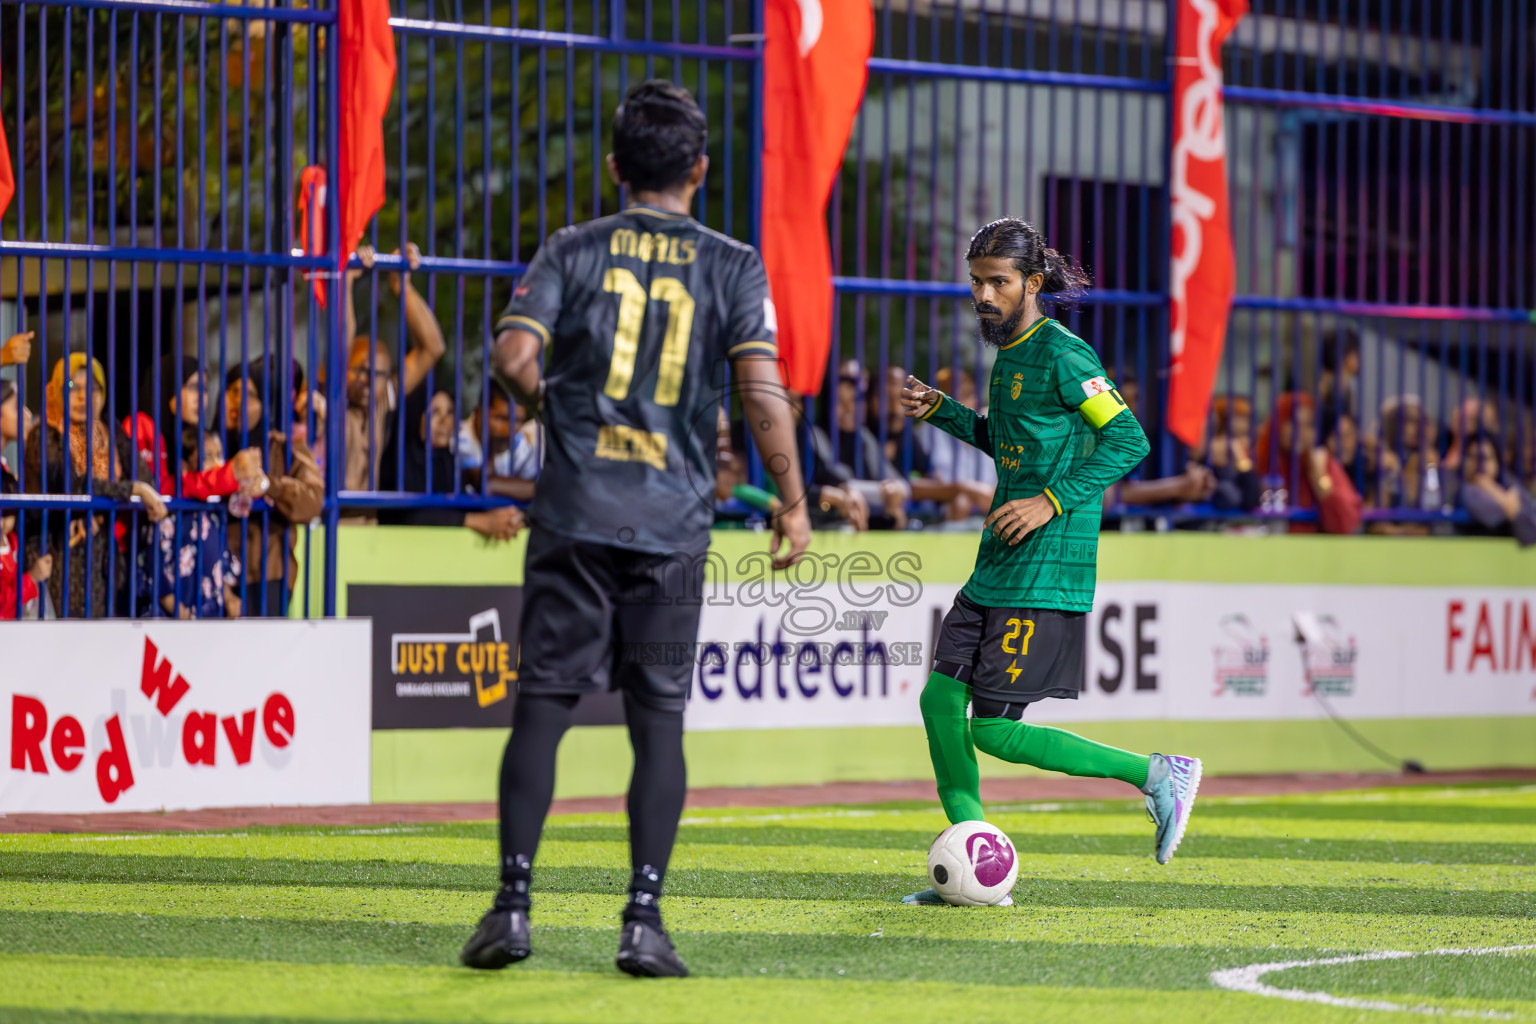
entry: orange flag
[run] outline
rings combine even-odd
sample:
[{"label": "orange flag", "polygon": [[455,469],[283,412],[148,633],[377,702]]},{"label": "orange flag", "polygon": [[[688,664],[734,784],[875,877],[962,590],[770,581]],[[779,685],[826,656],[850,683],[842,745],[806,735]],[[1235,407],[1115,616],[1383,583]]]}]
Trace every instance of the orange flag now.
[{"label": "orange flag", "polygon": [[1190,446],[1198,445],[1203,437],[1235,287],[1235,264],[1230,224],[1220,55],[1221,45],[1248,8],[1247,0],[1177,0],[1173,106],[1172,181],[1171,195],[1172,243],[1170,294],[1170,376],[1167,417],[1169,431]]},{"label": "orange flag", "polygon": [[765,11],[764,84],[764,123],[761,250],[778,316],[778,347],[787,371],[787,387],[800,394],[816,394],[820,390],[831,346],[833,285],[825,209],[864,93],[875,24],[869,0],[767,0]]},{"label": "orange flag", "polygon": [[385,152],[382,122],[390,101],[396,70],[394,39],[389,23],[389,0],[341,0],[338,11],[340,40],[338,89],[340,104],[338,115],[339,164],[333,185],[340,223],[339,253],[346,257],[355,251],[369,220],[382,207],[385,197]]}]

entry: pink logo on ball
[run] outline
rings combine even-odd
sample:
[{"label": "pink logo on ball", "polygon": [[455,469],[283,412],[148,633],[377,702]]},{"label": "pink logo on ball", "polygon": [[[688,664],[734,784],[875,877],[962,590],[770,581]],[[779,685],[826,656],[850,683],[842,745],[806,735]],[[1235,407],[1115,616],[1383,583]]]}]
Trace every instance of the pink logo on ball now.
[{"label": "pink logo on ball", "polygon": [[967,854],[973,866],[977,880],[984,886],[991,887],[1004,881],[1014,866],[1016,854],[1010,843],[999,834],[979,832],[969,838],[966,845]]}]

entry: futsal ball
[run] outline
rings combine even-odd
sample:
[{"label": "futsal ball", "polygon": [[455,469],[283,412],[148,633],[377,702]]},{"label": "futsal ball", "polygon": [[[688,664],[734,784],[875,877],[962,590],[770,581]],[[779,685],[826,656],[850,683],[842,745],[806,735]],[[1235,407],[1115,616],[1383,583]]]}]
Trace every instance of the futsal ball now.
[{"label": "futsal ball", "polygon": [[971,820],[953,824],[939,835],[932,845],[928,857],[928,871],[931,885],[937,894],[949,904],[960,906],[994,906],[1008,896],[1017,878],[1018,864],[1013,844],[1001,830],[983,821]]}]

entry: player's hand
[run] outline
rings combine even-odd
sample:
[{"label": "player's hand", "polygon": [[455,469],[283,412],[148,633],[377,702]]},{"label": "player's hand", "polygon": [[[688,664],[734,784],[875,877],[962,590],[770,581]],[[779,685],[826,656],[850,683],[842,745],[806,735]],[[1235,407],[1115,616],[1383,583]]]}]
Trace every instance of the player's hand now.
[{"label": "player's hand", "polygon": [[771,518],[773,536],[769,552],[773,557],[773,569],[778,570],[784,569],[796,563],[809,547],[811,536],[809,517],[803,503],[783,510]]},{"label": "player's hand", "polygon": [[905,386],[901,393],[901,402],[904,414],[910,418],[920,416],[941,401],[942,393],[924,384],[910,374],[906,379]]},{"label": "player's hand", "polygon": [[34,330],[14,335],[7,340],[0,348],[0,366],[25,364],[29,361],[33,340],[35,336]]},{"label": "player's hand", "polygon": [[1030,498],[1016,499],[1000,506],[988,516],[985,525],[995,536],[1011,545],[1017,545],[1031,532],[1048,522],[1055,514],[1055,507],[1044,493]]}]

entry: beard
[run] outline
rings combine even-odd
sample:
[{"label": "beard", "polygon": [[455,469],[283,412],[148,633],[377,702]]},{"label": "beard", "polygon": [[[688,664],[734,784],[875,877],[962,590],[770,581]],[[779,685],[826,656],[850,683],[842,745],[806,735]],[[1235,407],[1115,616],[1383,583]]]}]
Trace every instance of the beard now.
[{"label": "beard", "polygon": [[1000,310],[989,304],[973,304],[973,308],[978,315],[978,322],[981,338],[988,346],[998,348],[1010,341],[1016,334],[1026,312],[1025,304],[1021,303],[1012,315],[1001,321],[990,321],[981,317],[982,313],[999,314]]}]

